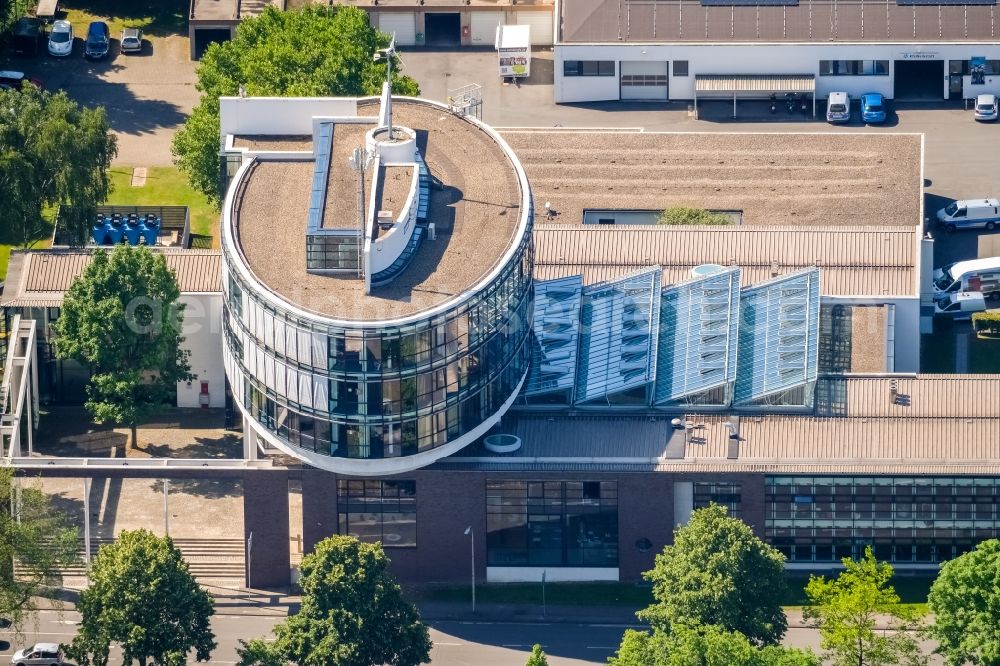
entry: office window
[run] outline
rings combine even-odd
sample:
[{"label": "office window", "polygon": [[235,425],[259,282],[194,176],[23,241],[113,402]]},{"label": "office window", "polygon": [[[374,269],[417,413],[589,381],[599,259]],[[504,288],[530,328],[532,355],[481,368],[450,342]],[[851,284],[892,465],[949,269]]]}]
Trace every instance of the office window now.
[{"label": "office window", "polygon": [[819,64],[819,76],[889,76],[889,60],[821,60]]},{"label": "office window", "polygon": [[617,481],[547,481],[487,480],[487,561],[490,566],[545,566],[618,567]]},{"label": "office window", "polygon": [[712,504],[717,504],[726,508],[729,515],[736,518],[741,517],[741,484],[724,482],[694,482],[693,487],[693,509],[705,508]]},{"label": "office window", "polygon": [[676,60],[672,62],[673,72],[673,76],[678,77],[687,77],[689,74],[689,62],[685,60]]},{"label": "office window", "polygon": [[615,61],[577,61],[564,61],[564,76],[574,77],[581,76],[615,76]]},{"label": "office window", "polygon": [[337,485],[339,534],[354,536],[365,542],[381,542],[384,547],[416,547],[416,496],[415,481],[339,480]]}]

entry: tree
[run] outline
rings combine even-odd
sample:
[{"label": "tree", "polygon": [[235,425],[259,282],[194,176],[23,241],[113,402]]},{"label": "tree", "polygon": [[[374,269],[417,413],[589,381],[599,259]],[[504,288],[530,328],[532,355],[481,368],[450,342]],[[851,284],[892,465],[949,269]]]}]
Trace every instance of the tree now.
[{"label": "tree", "polygon": [[525,666],[548,666],[547,657],[540,644],[533,645],[531,654]]},{"label": "tree", "polygon": [[969,663],[978,666],[1000,666],[1000,570],[1000,541],[993,539],[982,542],[973,550],[945,563],[930,590],[928,601],[935,619],[929,632],[939,643],[938,651],[953,666]]},{"label": "tree", "polygon": [[657,218],[657,224],[674,226],[683,225],[727,225],[732,223],[727,215],[698,208],[677,206],[664,209]]},{"label": "tree", "polygon": [[122,647],[124,663],[130,664],[135,660],[142,666],[150,663],[160,666],[178,666],[186,663],[187,653],[194,648],[198,661],[207,661],[216,645],[209,623],[214,611],[212,597],[196,583],[180,553],[169,537],[156,537],[149,531],[143,529],[122,533],[116,542],[102,546],[92,564],[89,587],[82,591],[77,608],[82,617],[77,635],[66,652],[83,666],[106,664],[111,643],[118,643]]},{"label": "tree", "polygon": [[71,244],[82,245],[98,204],[106,200],[111,188],[108,170],[117,150],[117,138],[110,132],[104,108],[81,107],[63,92],[52,94],[27,84],[22,91],[0,91],[0,106],[11,111],[0,115],[0,199],[4,204],[0,209],[0,228],[10,230],[10,240],[26,247],[44,234],[47,224],[41,215],[44,208],[59,206],[63,235]]},{"label": "tree", "polygon": [[638,613],[639,617],[668,632],[674,623],[717,625],[727,631],[739,631],[753,643],[762,645],[778,643],[788,625],[780,605],[785,590],[784,555],[755,536],[748,524],[727,515],[725,507],[714,505],[694,511],[688,524],[675,530],[673,543],[657,556],[654,568],[643,576],[654,584],[653,593],[657,602]]},{"label": "tree", "polygon": [[430,641],[427,628],[420,622],[417,609],[403,598],[401,589],[388,571],[389,560],[378,543],[363,543],[352,537],[334,535],[318,544],[313,552],[302,559],[301,574],[302,599],[300,611],[274,628],[276,639],[271,644],[259,639],[243,642],[239,652],[242,666],[269,666],[291,662],[301,665],[348,666],[376,666],[384,664],[411,666],[429,662]]},{"label": "tree", "polygon": [[718,626],[704,626],[676,624],[669,633],[661,629],[654,629],[652,633],[632,630],[626,631],[619,649],[610,662],[611,666],[820,666],[820,661],[812,651],[774,646],[757,647],[740,632],[729,632]]},{"label": "tree", "polygon": [[[845,569],[836,579],[828,580],[821,576],[811,576],[805,590],[810,603],[804,610],[804,616],[813,621],[820,631],[821,645],[834,666],[923,665],[927,659],[921,652],[916,639],[908,633],[917,627],[919,618],[917,613],[900,604],[900,599],[889,582],[894,573],[890,564],[876,560],[869,545],[859,561],[848,558],[842,559]],[[889,624],[884,630],[878,630],[876,624],[880,617]]]},{"label": "tree", "polygon": [[57,357],[77,360],[89,368],[92,374],[87,390],[87,407],[98,424],[109,421],[131,428],[131,446],[137,446],[137,426],[176,395],[176,382],[192,379],[186,353],[180,349],[184,305],[177,303],[180,293],[175,275],[167,266],[164,256],[143,246],[133,247],[122,244],[109,253],[99,250],[65,295],[60,316],[55,325]]},{"label": "tree", "polygon": [[0,466],[0,616],[9,620],[18,633],[28,614],[37,609],[36,600],[40,597],[50,596],[53,589],[58,587],[59,569],[78,561],[78,530],[72,526],[70,517],[53,507],[38,485],[28,485],[14,479],[13,468]]},{"label": "tree", "polygon": [[[311,4],[301,9],[281,11],[269,6],[257,17],[244,19],[238,26],[235,38],[229,41],[210,45],[204,54],[197,70],[198,82],[195,86],[203,95],[183,127],[175,136],[172,147],[175,161],[187,175],[192,185],[214,201],[219,201],[220,149],[219,96],[237,96],[242,85],[250,96],[362,96],[379,94],[385,77],[385,61],[374,62],[373,53],[389,45],[390,36],[371,27],[367,13],[359,8]],[[412,79],[401,74],[399,59],[393,59],[393,93],[405,95],[419,95],[419,88]]]}]

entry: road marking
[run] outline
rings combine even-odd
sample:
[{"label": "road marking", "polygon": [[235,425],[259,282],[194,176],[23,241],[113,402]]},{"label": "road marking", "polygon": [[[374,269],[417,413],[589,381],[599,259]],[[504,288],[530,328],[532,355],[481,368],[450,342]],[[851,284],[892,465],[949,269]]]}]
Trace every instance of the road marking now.
[{"label": "road marking", "polygon": [[462,646],[465,644],[454,642],[449,642],[433,641],[433,646]]},{"label": "road marking", "polygon": [[586,649],[612,650],[616,650],[617,648],[618,647],[598,646],[586,646]]},{"label": "road marking", "polygon": [[515,648],[526,647],[525,645],[519,644],[502,644],[502,647],[511,648]]}]

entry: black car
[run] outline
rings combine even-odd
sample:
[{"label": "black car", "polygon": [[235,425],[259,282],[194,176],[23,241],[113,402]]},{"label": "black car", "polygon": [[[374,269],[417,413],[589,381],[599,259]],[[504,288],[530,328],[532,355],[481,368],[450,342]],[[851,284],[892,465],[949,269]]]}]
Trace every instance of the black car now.
[{"label": "black car", "polygon": [[110,41],[110,34],[108,25],[104,22],[92,22],[88,27],[85,45],[84,57],[98,59],[106,57],[109,51]]},{"label": "black car", "polygon": [[14,45],[14,50],[18,53],[30,55],[36,55],[42,42],[44,41],[45,35],[43,23],[40,19],[33,17],[23,17],[17,21],[13,29]]}]

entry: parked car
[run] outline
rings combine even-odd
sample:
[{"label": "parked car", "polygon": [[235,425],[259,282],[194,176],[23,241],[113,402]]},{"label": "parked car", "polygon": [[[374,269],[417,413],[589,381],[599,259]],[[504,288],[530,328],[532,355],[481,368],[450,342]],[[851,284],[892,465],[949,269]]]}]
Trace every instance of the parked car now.
[{"label": "parked car", "polygon": [[1000,256],[952,263],[934,270],[933,275],[933,288],[936,296],[942,293],[969,291],[980,292],[987,298],[993,300],[1000,299]]},{"label": "parked car", "polygon": [[828,122],[833,123],[846,123],[850,121],[850,98],[847,92],[831,92],[828,97],[826,116]]},{"label": "parked car", "polygon": [[934,300],[934,316],[948,317],[956,320],[970,319],[973,313],[987,311],[984,295],[980,292],[963,292],[944,293]]},{"label": "parked car", "polygon": [[45,36],[44,26],[42,21],[35,17],[23,17],[17,21],[13,29],[13,44],[15,52],[27,55],[36,55]]},{"label": "parked car", "polygon": [[886,118],[885,104],[883,96],[879,93],[867,93],[861,96],[861,114],[863,122],[871,124],[885,122]]},{"label": "parked car", "polygon": [[140,29],[136,28],[127,28],[122,31],[120,46],[121,53],[141,53],[142,49],[142,33]]},{"label": "parked car", "polygon": [[74,38],[72,24],[64,20],[59,20],[54,22],[49,33],[48,42],[48,51],[50,55],[60,57],[68,56],[72,53]]},{"label": "parked car", "polygon": [[54,643],[36,643],[34,646],[20,650],[14,653],[11,663],[15,666],[63,666],[64,662],[62,652],[58,644]]},{"label": "parked car", "polygon": [[998,100],[996,95],[990,94],[982,94],[977,96],[976,101],[974,115],[974,119],[978,121],[992,121],[997,119],[998,115]]},{"label": "parked car", "polygon": [[1000,224],[1000,201],[996,199],[976,199],[955,201],[937,212],[937,222],[949,232],[953,232],[960,229],[984,228],[991,231]]},{"label": "parked car", "polygon": [[110,43],[110,36],[108,24],[104,22],[91,22],[88,28],[84,56],[88,58],[98,59],[106,57],[109,51]]},{"label": "parked car", "polygon": [[43,83],[37,79],[27,77],[23,72],[15,71],[5,70],[0,72],[0,90],[15,90],[20,91],[26,82],[30,83],[41,89]]}]

